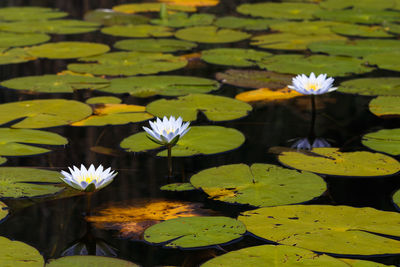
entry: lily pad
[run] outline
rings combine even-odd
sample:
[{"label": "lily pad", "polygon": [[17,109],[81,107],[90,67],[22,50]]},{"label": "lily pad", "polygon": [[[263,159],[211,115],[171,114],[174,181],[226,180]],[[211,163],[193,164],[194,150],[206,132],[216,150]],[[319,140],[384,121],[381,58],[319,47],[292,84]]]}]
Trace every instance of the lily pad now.
[{"label": "lily pad", "polygon": [[141,25],[133,25],[129,24],[127,25],[115,25],[107,27],[102,28],[101,31],[102,33],[114,36],[129,37],[141,38],[156,37],[168,37],[173,35],[173,29],[168,27],[153,25],[149,25],[145,24]]},{"label": "lily pad", "polygon": [[241,238],[246,231],[245,226],[240,221],[228,217],[210,216],[204,217],[191,217],[171,219],[152,226],[145,231],[144,236],[145,241],[155,244],[159,244],[171,248],[193,248],[213,246],[230,242]]},{"label": "lily pad", "polygon": [[346,263],[350,266],[355,267],[386,267],[384,266],[396,267],[393,265],[387,265],[372,261],[363,260],[357,259],[344,258],[340,258],[338,259]]},{"label": "lily pad", "polygon": [[0,47],[8,48],[9,47],[27,46],[46,42],[51,39],[49,35],[37,33],[31,34],[20,34],[14,33],[0,32]]},{"label": "lily pad", "polygon": [[400,51],[396,49],[396,51],[386,53],[382,53],[372,54],[365,56],[364,59],[368,64],[373,65],[377,65],[379,69],[383,69],[395,71],[400,71],[400,65],[397,59],[400,55]]},{"label": "lily pad", "polygon": [[349,36],[369,37],[382,38],[388,37],[389,38],[393,37],[393,35],[389,34],[386,29],[385,27],[379,26],[370,26],[351,24],[343,24],[345,23],[338,25],[332,27],[331,30],[336,33],[339,34]]},{"label": "lily pad", "polygon": [[355,0],[324,0],[326,1],[321,1],[320,6],[327,9],[342,9],[351,8],[356,9],[361,8],[377,10],[381,10],[394,8],[396,3],[395,0],[380,1],[370,0],[365,0],[361,1]]},{"label": "lily pad", "polygon": [[167,18],[161,19],[153,19],[152,18],[151,23],[165,26],[170,27],[177,28],[184,27],[203,26],[212,24],[215,18],[215,15],[211,14],[207,14],[203,13],[190,15],[186,13],[179,12],[179,13],[172,14],[167,16]]},{"label": "lily pad", "polygon": [[59,126],[69,124],[73,122],[78,121],[92,114],[92,109],[87,105],[78,101],[59,99],[48,99],[44,100],[33,100],[14,102],[3,104],[0,105],[0,124],[4,124],[21,118],[22,120],[12,125],[13,128],[45,128]]},{"label": "lily pad", "polygon": [[308,74],[317,70],[320,73],[327,73],[328,76],[348,76],[354,74],[359,74],[369,72],[374,69],[363,65],[363,61],[357,58],[336,56],[314,55],[308,56],[284,54],[286,55],[277,55],[266,58],[261,62],[258,62],[259,67],[272,71],[283,73],[294,74],[304,73]]},{"label": "lily pad", "polygon": [[345,9],[343,10],[334,10],[336,11],[328,10],[319,10],[313,13],[314,16],[320,19],[333,21],[353,23],[366,24],[381,24],[385,22],[389,22],[398,21],[400,18],[399,12],[386,10],[364,9]]},{"label": "lily pad", "polygon": [[400,231],[398,227],[400,220],[400,213],[382,211],[371,208],[357,208],[346,206],[308,205],[291,205],[289,206],[267,207],[245,212],[238,219],[246,225],[248,231],[262,238],[282,244],[290,245],[315,251],[322,252],[345,255],[373,255],[400,254],[400,241],[384,237],[383,235],[394,236],[400,236]]},{"label": "lily pad", "polygon": [[158,2],[170,4],[185,6],[190,6],[197,7],[214,6],[219,4],[219,0],[158,0]]},{"label": "lily pad", "polygon": [[1,82],[2,86],[13,89],[33,92],[50,93],[72,93],[76,90],[83,89],[93,89],[91,90],[102,88],[108,86],[109,81],[105,79],[93,77],[76,75],[43,75],[41,76],[28,76],[15,78]]},{"label": "lily pad", "polygon": [[281,74],[269,71],[245,70],[230,69],[222,73],[221,72],[216,74],[216,79],[224,83],[242,87],[251,88],[262,88],[279,89],[291,84],[293,76],[289,75]]},{"label": "lily pad", "polygon": [[8,213],[8,208],[6,204],[0,201],[0,222],[4,220],[8,215],[9,211]]},{"label": "lily pad", "polygon": [[369,110],[374,114],[377,116],[389,117],[392,116],[400,116],[400,97],[394,96],[378,96],[378,97],[372,100],[369,104]]},{"label": "lily pad", "polygon": [[[385,30],[386,30],[391,33],[396,34],[400,34],[400,25],[396,23],[385,23],[384,26]],[[400,8],[400,5],[399,6]]]},{"label": "lily pad", "polygon": [[148,112],[158,117],[169,116],[181,117],[185,121],[195,121],[199,112],[202,112],[210,121],[226,121],[241,118],[247,116],[252,109],[252,107],[248,104],[231,98],[213,95],[199,94],[188,94],[190,95],[180,97],[177,99],[168,100],[164,99],[157,100],[148,104],[146,108]]},{"label": "lily pad", "polygon": [[185,191],[189,191],[197,189],[190,183],[171,183],[173,184],[168,184],[161,187],[160,186],[160,190],[167,191],[180,192]]},{"label": "lily pad", "polygon": [[214,24],[218,27],[225,28],[234,29],[238,29],[247,30],[251,31],[266,30],[273,24],[281,22],[279,20],[267,19],[261,19],[245,18],[230,16],[225,16],[227,17],[222,17],[217,19]]},{"label": "lily pad", "polygon": [[[245,139],[244,135],[236,129],[217,126],[192,126],[188,133],[182,137],[172,149],[172,157],[181,157],[199,155],[210,155],[229,151],[238,148],[244,143]],[[120,146],[130,152],[143,152],[149,150],[160,148],[161,146],[149,140],[145,132],[141,132],[125,138],[121,143]],[[166,157],[167,155],[167,150],[163,150],[156,155]]]},{"label": "lily pad", "polygon": [[400,128],[395,129],[385,129],[377,131],[378,132],[369,133],[363,136],[362,140],[362,144],[376,151],[383,152],[395,156],[400,155]]},{"label": "lily pad", "polygon": [[0,197],[5,198],[37,197],[54,194],[64,189],[63,187],[55,186],[61,183],[59,172],[31,168],[11,167],[0,167]]},{"label": "lily pad", "polygon": [[211,64],[226,65],[230,66],[245,67],[256,66],[257,64],[256,62],[272,55],[271,53],[251,49],[231,48],[217,48],[215,49],[206,50],[201,52],[201,59]]},{"label": "lily pad", "polygon": [[196,27],[190,27],[179,30],[174,34],[177,38],[189,41],[197,42],[202,43],[228,43],[241,41],[250,38],[251,36],[250,34],[236,30],[227,29],[223,29],[213,26],[198,26]]},{"label": "lily pad", "polygon": [[137,52],[112,52],[100,56],[83,58],[79,59],[80,61],[91,62],[98,62],[96,63],[73,63],[68,65],[68,69],[80,73],[89,73],[97,75],[109,75],[111,76],[124,75],[128,76],[142,74],[154,74],[154,73],[170,71],[182,68],[187,65],[187,60],[182,57],[174,56],[170,54]]},{"label": "lily pad", "polygon": [[109,87],[101,89],[102,91],[119,94],[124,93],[128,93],[133,96],[138,97],[150,97],[155,95],[174,96],[185,95],[191,93],[205,93],[219,89],[219,83],[213,80],[197,77],[164,75],[162,76],[143,76],[124,78],[118,78],[112,79]]},{"label": "lily pad", "polygon": [[285,33],[290,33],[300,35],[328,35],[332,34],[331,28],[337,25],[341,25],[342,23],[331,21],[300,21],[302,22],[296,21],[281,21],[283,22],[271,24],[271,30],[280,32]]},{"label": "lily pad", "polygon": [[60,11],[57,9],[48,8],[44,7],[36,7],[27,6],[23,7],[10,7],[0,8],[0,21],[22,21],[29,20],[27,21],[44,20],[53,19],[68,16],[68,13]]},{"label": "lily pad", "polygon": [[140,15],[128,14],[117,12],[111,9],[97,9],[87,12],[84,16],[84,20],[87,21],[101,24],[107,26],[117,25],[132,24],[146,24],[150,19],[144,16]]},{"label": "lily pad", "polygon": [[0,264],[4,266],[29,267],[44,267],[44,260],[40,253],[35,248],[28,245],[22,242],[18,241],[13,241],[5,237],[0,237],[0,245],[2,249],[0,253]]},{"label": "lily pad", "polygon": [[[160,12],[160,11],[162,4],[160,3],[135,3],[131,4],[126,4],[114,6],[112,9],[115,11],[124,13],[129,14],[144,12]],[[196,8],[192,6],[184,6],[169,4],[167,4],[166,7],[168,11],[176,11],[191,12],[195,12]]]},{"label": "lily pad", "polygon": [[190,42],[180,40],[168,39],[138,39],[140,40],[135,39],[133,40],[130,39],[126,40],[122,40],[115,43],[114,46],[115,48],[123,50],[135,51],[152,52],[172,52],[184,50],[190,50],[196,47],[197,44]]},{"label": "lily pad", "polygon": [[400,163],[395,159],[383,154],[363,151],[351,152],[339,152],[339,148],[312,148],[311,153],[295,152],[291,151],[283,152],[278,158],[281,163],[287,166],[301,170],[313,172],[321,174],[341,176],[368,177],[385,176],[394,174],[400,171]]},{"label": "lily pad", "polygon": [[86,57],[106,53],[110,48],[106,45],[97,43],[81,42],[60,42],[56,43],[50,43],[31,47],[26,50],[35,57],[49,58],[52,59],[64,59],[73,58]]},{"label": "lily pad", "polygon": [[190,182],[195,188],[203,190],[211,198],[215,200],[231,203],[247,204],[258,207],[273,206],[301,203],[311,200],[319,196],[326,191],[327,187],[323,179],[317,175],[309,172],[300,172],[269,164],[254,164],[250,166],[243,164],[234,164],[230,165],[225,165],[204,170],[192,176]]},{"label": "lily pad", "polygon": [[338,90],[340,92],[355,94],[371,96],[381,95],[396,96],[400,96],[400,78],[394,77],[380,77],[378,78],[362,78],[349,80],[341,83]]},{"label": "lily pad", "polygon": [[392,198],[393,202],[398,210],[400,207],[400,190],[398,190],[393,194]]},{"label": "lily pad", "polygon": [[268,88],[262,88],[254,90],[243,92],[235,96],[235,99],[245,102],[267,101],[272,101],[283,100],[292,98],[304,95],[302,94],[286,87],[279,90],[271,90]]},{"label": "lily pad", "polygon": [[113,96],[100,96],[98,97],[92,97],[86,100],[85,102],[88,104],[119,104],[123,101],[121,99]]},{"label": "lily pad", "polygon": [[249,15],[253,17],[259,17],[270,18],[300,20],[313,18],[313,13],[320,9],[318,5],[305,3],[256,3],[252,4],[243,4],[238,6],[236,10],[240,13],[245,15]]},{"label": "lily pad", "polygon": [[78,256],[69,256],[63,257],[56,259],[51,259],[46,265],[46,267],[76,267],[80,266],[103,267],[136,267],[140,265],[127,261],[121,259],[101,256],[80,255]]},{"label": "lily pad", "polygon": [[38,59],[37,58],[28,53],[25,49],[21,48],[15,48],[11,49],[5,48],[0,48],[0,65],[14,64],[18,63],[22,63],[34,60]]}]

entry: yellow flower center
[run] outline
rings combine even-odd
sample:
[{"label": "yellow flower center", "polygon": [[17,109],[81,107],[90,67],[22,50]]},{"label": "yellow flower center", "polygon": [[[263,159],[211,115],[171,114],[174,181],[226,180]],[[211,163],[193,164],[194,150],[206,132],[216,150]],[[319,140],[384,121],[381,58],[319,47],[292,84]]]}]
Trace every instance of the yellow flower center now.
[{"label": "yellow flower center", "polygon": [[308,84],[306,89],[309,90],[313,90],[314,91],[318,90],[318,88],[317,84]]},{"label": "yellow flower center", "polygon": [[96,180],[98,179],[92,176],[93,175],[89,175],[87,176],[81,176],[80,179],[82,181],[84,181],[89,184],[94,180]]}]

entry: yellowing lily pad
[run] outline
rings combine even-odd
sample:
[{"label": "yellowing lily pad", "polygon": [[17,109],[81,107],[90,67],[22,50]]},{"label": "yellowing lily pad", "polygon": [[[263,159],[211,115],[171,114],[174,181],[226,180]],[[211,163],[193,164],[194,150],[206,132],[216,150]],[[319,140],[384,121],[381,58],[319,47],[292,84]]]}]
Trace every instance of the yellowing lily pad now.
[{"label": "yellowing lily pad", "polygon": [[246,102],[265,101],[283,100],[292,98],[304,95],[293,90],[291,90],[287,88],[287,87],[279,90],[272,90],[268,88],[262,88],[255,90],[247,91],[239,94],[235,96],[236,99],[242,101]]},{"label": "yellowing lily pad", "polygon": [[59,11],[55,9],[43,7],[36,7],[27,6],[23,7],[10,7],[0,8],[0,21],[21,21],[30,20],[28,21],[45,20],[59,18],[63,17],[68,16],[68,13]]},{"label": "yellowing lily pad", "polygon": [[368,64],[373,65],[377,65],[379,69],[383,69],[395,71],[400,71],[400,65],[398,64],[398,60],[397,60],[400,55],[400,50],[396,50],[392,52],[383,53],[371,54],[364,57],[364,59]]},{"label": "yellowing lily pad", "polygon": [[243,164],[234,164],[230,165],[225,165],[204,170],[192,176],[190,182],[195,188],[203,190],[211,198],[215,200],[231,203],[247,204],[258,207],[273,206],[301,203],[311,200],[319,196],[326,191],[327,187],[323,179],[317,175],[307,172],[300,172],[269,164],[254,164],[250,166]]},{"label": "yellowing lily pad", "polygon": [[189,95],[170,100],[162,99],[152,102],[146,106],[146,110],[150,113],[158,117],[169,116],[181,117],[185,121],[195,121],[199,112],[202,112],[210,121],[223,121],[232,120],[247,116],[252,109],[252,107],[248,104],[231,98],[213,95],[199,94],[189,94]]},{"label": "yellowing lily pad", "polygon": [[[192,126],[188,133],[182,137],[172,149],[172,157],[181,157],[199,155],[207,155],[220,153],[229,151],[237,148],[243,144],[245,140],[244,135],[236,129],[217,126]],[[121,142],[120,146],[130,152],[143,152],[149,150],[160,148],[161,146],[151,141],[147,136],[145,132],[140,132],[126,138]],[[167,155],[167,150],[163,150],[156,155],[166,157]]]},{"label": "yellowing lily pad", "polygon": [[88,104],[119,104],[123,101],[121,99],[113,96],[100,96],[98,97],[92,97],[86,100],[85,102]]},{"label": "yellowing lily pad", "polygon": [[[160,3],[135,3],[133,4],[126,4],[114,6],[113,9],[115,11],[130,14],[144,12],[160,12],[160,11],[162,4]],[[191,12],[195,12],[196,8],[192,6],[184,6],[169,4],[167,4],[166,7],[168,11],[178,11]]]},{"label": "yellowing lily pad", "polygon": [[205,6],[214,6],[218,4],[219,2],[219,0],[158,0],[158,2],[165,3],[173,5],[186,6],[192,6],[196,7]]},{"label": "yellowing lily pad", "polygon": [[4,124],[21,118],[22,120],[12,125],[13,128],[45,128],[59,126],[69,124],[73,122],[81,120],[92,114],[92,109],[87,105],[78,101],[58,99],[50,99],[46,100],[34,100],[14,102],[3,104],[0,105],[0,124]]},{"label": "yellowing lily pad", "polygon": [[115,25],[108,27],[102,28],[101,32],[110,35],[114,36],[143,38],[154,37],[167,37],[173,35],[173,29],[168,27],[152,25],[142,24],[144,25],[133,25],[129,24],[127,25]]},{"label": "yellowing lily pad", "polygon": [[334,10],[336,11],[320,9],[313,13],[313,17],[314,16],[322,20],[328,20],[333,21],[353,23],[366,24],[381,24],[387,22],[398,21],[400,17],[399,12],[395,11],[384,10],[368,9],[360,9],[356,8],[358,9],[354,9]]},{"label": "yellowing lily pad", "polygon": [[168,220],[152,226],[145,231],[144,236],[145,241],[150,243],[162,245],[169,248],[194,248],[212,246],[227,243],[240,238],[246,231],[245,226],[240,221],[227,217],[213,216],[203,217],[185,217]]},{"label": "yellowing lily pad", "polygon": [[28,245],[22,242],[18,241],[13,241],[5,237],[0,237],[0,245],[2,248],[0,252],[0,264],[4,266],[27,267],[44,267],[44,260],[40,253],[35,248]]},{"label": "yellowing lily pad", "polygon": [[11,49],[5,48],[0,48],[0,65],[14,64],[18,63],[22,63],[34,60],[38,59],[37,58],[28,53],[25,49],[21,48],[15,48]]},{"label": "yellowing lily pad", "polygon": [[129,261],[124,260],[115,258],[100,256],[82,255],[77,256],[69,256],[63,257],[56,259],[51,259],[46,265],[46,267],[68,267],[66,266],[73,267],[77,266],[108,267],[138,267],[138,265]]},{"label": "yellowing lily pad", "polygon": [[20,34],[14,33],[0,32],[0,47],[8,48],[9,47],[27,46],[41,43],[46,42],[51,39],[49,35],[37,33],[29,34]]},{"label": "yellowing lily pad", "polygon": [[106,45],[97,43],[81,42],[59,42],[57,43],[50,43],[32,47],[28,48],[27,51],[31,54],[36,57],[40,57],[54,59],[64,59],[73,58],[86,57],[106,53],[110,48]]},{"label": "yellowing lily pad", "polygon": [[213,26],[198,26],[196,27],[190,27],[179,30],[174,34],[177,38],[189,41],[197,42],[202,43],[228,43],[241,41],[250,38],[251,36],[250,34],[236,30],[227,29],[223,29]]},{"label": "yellowing lily pad", "polygon": [[179,192],[195,190],[196,188],[190,183],[171,183],[173,184],[168,184],[161,187],[160,186],[160,190],[167,191]]},{"label": "yellowing lily pad", "polygon": [[387,117],[396,116],[400,116],[400,97],[394,96],[378,96],[378,97],[370,101],[369,106],[369,110],[374,114],[377,116]]},{"label": "yellowing lily pad", "polygon": [[0,201],[0,222],[4,220],[8,215],[9,211],[8,213],[8,208],[6,204]]},{"label": "yellowing lily pad", "polygon": [[172,52],[184,50],[190,50],[196,47],[197,44],[190,42],[180,40],[168,39],[138,39],[140,40],[134,39],[130,39],[126,40],[122,40],[115,43],[113,47],[123,50],[135,51],[152,52]]},{"label": "yellowing lily pad", "polygon": [[246,18],[230,16],[225,16],[227,17],[222,17],[217,19],[214,24],[219,27],[223,28],[236,29],[249,30],[251,31],[266,30],[272,25],[280,22],[279,20],[269,19],[260,19]]},{"label": "yellowing lily pad", "polygon": [[364,177],[370,177],[391,175],[400,171],[400,163],[395,159],[383,154],[363,151],[351,152],[339,152],[339,148],[314,148],[308,153],[287,151],[282,153],[278,158],[281,163],[287,166],[301,170],[328,175]]},{"label": "yellowing lily pad", "polygon": [[344,24],[344,23],[332,27],[331,30],[336,33],[339,34],[349,36],[371,37],[379,38],[383,38],[387,37],[390,38],[394,36],[388,33],[386,28],[381,26],[369,26],[353,24]]},{"label": "yellowing lily pad", "polygon": [[262,61],[263,58],[271,56],[272,54],[267,52],[259,51],[251,49],[231,48],[217,48],[215,49],[206,50],[201,52],[201,59],[209,63],[213,64],[233,66],[241,67],[245,67],[256,66],[258,61]]},{"label": "yellowing lily pad", "polygon": [[170,27],[177,28],[184,27],[203,26],[212,24],[215,18],[215,15],[211,14],[202,13],[198,14],[189,15],[186,13],[176,13],[174,14],[168,15],[167,18],[155,19],[151,20],[151,23],[165,26]]},{"label": "yellowing lily pad", "polygon": [[97,10],[92,10],[84,14],[84,20],[101,24],[107,26],[117,25],[132,24],[146,24],[150,19],[146,17],[141,15],[127,14],[119,12],[115,12],[114,10],[110,9],[95,9]]},{"label": "yellowing lily pad", "polygon": [[395,129],[385,129],[375,132],[364,135],[362,140],[362,144],[376,151],[383,152],[395,156],[400,155],[400,128]]},{"label": "yellowing lily pad", "polygon": [[345,255],[373,255],[396,254],[400,254],[400,241],[384,237],[384,235],[400,237],[400,230],[398,226],[400,222],[400,213],[382,211],[371,208],[357,208],[344,206],[310,205],[291,205],[289,206],[267,207],[245,212],[238,219],[244,223],[248,231],[259,237],[282,244],[290,245],[315,251],[322,252]]},{"label": "yellowing lily pad", "polygon": [[356,94],[371,96],[379,95],[396,96],[400,96],[400,78],[394,77],[380,77],[378,78],[362,78],[349,80],[341,83],[338,90],[340,92]]}]

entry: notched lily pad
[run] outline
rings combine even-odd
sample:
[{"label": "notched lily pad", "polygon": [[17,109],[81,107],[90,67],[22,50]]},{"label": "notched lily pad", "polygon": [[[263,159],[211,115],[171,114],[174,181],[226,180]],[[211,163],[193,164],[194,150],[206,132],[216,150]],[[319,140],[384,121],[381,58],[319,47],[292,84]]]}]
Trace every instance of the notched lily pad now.
[{"label": "notched lily pad", "polygon": [[362,140],[362,144],[376,151],[383,152],[391,155],[396,156],[400,155],[400,128],[395,129],[385,129],[377,131],[378,132],[369,133],[363,136]]},{"label": "notched lily pad", "polygon": [[160,186],[160,190],[167,191],[179,192],[195,190],[196,188],[190,183],[171,183],[173,184],[168,184],[161,187]]},{"label": "notched lily pad", "polygon": [[46,42],[50,40],[50,36],[49,36],[45,34],[36,33],[30,34],[22,34],[14,33],[0,32],[0,47],[6,48],[11,47],[28,46]]},{"label": "notched lily pad", "polygon": [[186,13],[180,13],[182,12],[178,13],[177,13],[169,15],[165,18],[159,19],[153,19],[152,18],[151,23],[165,26],[170,27],[177,28],[184,27],[203,26],[212,24],[215,18],[215,15],[211,14],[202,13],[190,15]]},{"label": "notched lily pad", "polygon": [[179,30],[174,34],[177,38],[189,41],[197,42],[202,43],[228,43],[241,41],[250,38],[251,36],[250,34],[236,30],[226,29],[219,28],[214,26],[198,26],[196,27],[190,27]]},{"label": "notched lily pad", "polygon": [[231,48],[217,48],[215,49],[206,50],[201,52],[201,59],[211,64],[225,65],[232,66],[243,67],[247,67],[256,66],[258,61],[262,61],[263,59],[272,55],[271,53],[251,49]]},{"label": "notched lily pad", "polygon": [[0,65],[14,64],[18,63],[22,63],[34,60],[38,59],[37,58],[33,56],[26,51],[26,49],[20,48],[11,48],[13,49],[5,48],[0,48]]},{"label": "notched lily pad", "polygon": [[374,114],[377,116],[384,117],[396,117],[400,116],[400,97],[396,96],[378,96],[378,97],[370,101],[369,106],[369,110]]},{"label": "notched lily pad", "polygon": [[349,80],[341,83],[338,90],[340,92],[355,94],[371,96],[381,95],[394,96],[400,96],[400,78],[394,77],[380,77],[378,78],[362,78]]},{"label": "notched lily pad", "polygon": [[102,28],[101,31],[102,33],[114,36],[127,37],[145,38],[154,37],[168,37],[173,35],[173,29],[168,27],[152,25],[142,24],[144,25],[133,25],[130,24],[126,25],[115,25],[107,27]]},{"label": "notched lily pad", "polygon": [[180,40],[168,39],[135,39],[133,40],[129,39],[127,40],[122,40],[115,43],[113,47],[123,50],[135,51],[152,52],[172,52],[186,50],[190,50],[196,47],[197,44],[190,42]]},{"label": "notched lily pad", "polygon": [[138,267],[138,265],[129,261],[124,260],[115,258],[100,256],[82,255],[77,256],[69,256],[63,257],[56,259],[51,259],[46,265],[46,267],[55,267],[78,266],[90,266],[95,267],[99,266],[106,267]]},{"label": "notched lily pad", "polygon": [[106,45],[97,43],[81,42],[74,42],[66,42],[50,43],[31,47],[26,49],[30,54],[36,57],[48,58],[53,59],[64,59],[73,58],[86,57],[106,53],[110,48]]},{"label": "notched lily pad", "polygon": [[394,50],[396,51],[386,53],[382,53],[372,54],[365,56],[364,59],[369,65],[377,65],[379,69],[384,69],[389,70],[396,71],[400,72],[400,65],[398,62],[398,58],[400,55],[400,51],[398,50]]},{"label": "notched lily pad", "polygon": [[36,7],[27,6],[23,7],[10,7],[0,8],[0,21],[23,21],[27,20],[30,21],[45,20],[59,18],[63,17],[68,16],[68,13],[60,11],[57,9],[48,8],[44,7]]},{"label": "notched lily pad", "polygon": [[32,267],[44,267],[44,260],[39,251],[23,242],[17,241],[13,241],[5,237],[0,237],[0,244],[1,248],[0,255],[0,263],[4,266]]}]

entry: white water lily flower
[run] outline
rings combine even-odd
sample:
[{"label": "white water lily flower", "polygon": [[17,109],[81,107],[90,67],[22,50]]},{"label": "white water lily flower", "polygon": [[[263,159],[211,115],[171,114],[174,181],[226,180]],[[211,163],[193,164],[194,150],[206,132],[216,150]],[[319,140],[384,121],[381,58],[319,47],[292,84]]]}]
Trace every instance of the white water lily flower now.
[{"label": "white water lily flower", "polygon": [[157,143],[164,145],[173,145],[183,136],[188,132],[190,128],[188,127],[190,123],[189,122],[183,123],[181,116],[176,119],[173,115],[168,119],[165,115],[162,121],[159,117],[153,122],[149,122],[151,129],[144,127],[143,128],[148,134],[151,140]]},{"label": "white water lily flower", "polygon": [[79,170],[75,165],[73,168],[69,168],[70,173],[63,171],[60,173],[65,177],[60,177],[63,181],[72,187],[78,190],[85,191],[95,191],[105,187],[112,182],[117,173],[111,170],[111,167],[105,170],[101,164],[96,170],[93,164],[87,170],[83,164],[81,167]]},{"label": "white water lily flower", "polygon": [[292,79],[292,85],[288,86],[289,88],[298,92],[302,94],[309,95],[318,95],[333,91],[337,89],[337,87],[332,87],[334,80],[332,77],[327,78],[327,74],[321,74],[316,77],[313,71],[308,78],[305,74],[298,75]]}]

